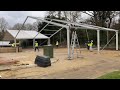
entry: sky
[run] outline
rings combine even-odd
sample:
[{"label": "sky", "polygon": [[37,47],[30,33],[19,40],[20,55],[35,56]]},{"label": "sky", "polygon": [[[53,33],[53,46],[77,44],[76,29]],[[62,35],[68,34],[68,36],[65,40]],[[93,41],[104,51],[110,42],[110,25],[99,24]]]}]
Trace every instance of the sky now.
[{"label": "sky", "polygon": [[[0,11],[0,18],[3,18],[1,17],[5,18],[5,19],[9,24],[11,27],[15,24],[18,23],[23,23],[26,17],[29,16],[43,17],[46,15],[46,11]],[[26,23],[30,22],[34,23],[33,22],[36,20],[29,18]]]},{"label": "sky", "polygon": [[[19,23],[23,23],[27,16],[33,16],[45,18],[43,17],[46,15],[46,11],[0,11],[0,18],[3,18],[1,17],[5,18],[5,19],[11,27],[15,25],[13,24]],[[36,20],[29,18],[26,23],[32,23],[36,21]],[[84,13],[82,16],[82,18],[86,18],[87,17]]]}]

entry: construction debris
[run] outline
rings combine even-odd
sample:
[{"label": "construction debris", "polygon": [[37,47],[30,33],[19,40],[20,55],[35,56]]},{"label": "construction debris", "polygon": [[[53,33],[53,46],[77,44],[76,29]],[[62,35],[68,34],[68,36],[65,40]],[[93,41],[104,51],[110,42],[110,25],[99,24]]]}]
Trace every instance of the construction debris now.
[{"label": "construction debris", "polygon": [[11,59],[11,60],[4,58],[0,58],[0,71],[4,71],[11,70],[11,65],[16,64],[20,61],[16,60]]},{"label": "construction debris", "polygon": [[[25,64],[26,65],[18,64],[18,65],[14,65],[15,67],[11,67],[10,69],[12,70],[19,70],[19,69],[32,68],[32,67],[37,67],[37,65],[36,64],[31,64],[31,65]],[[16,67],[17,66],[17,67]]]},{"label": "construction debris", "polygon": [[16,60],[13,60],[12,58],[12,60],[0,59],[0,65],[4,65],[8,64],[6,65],[10,64],[8,65],[12,64],[16,64],[20,61]]},{"label": "construction debris", "polygon": [[0,65],[0,71],[4,71],[11,70],[9,66],[4,65]]},{"label": "construction debris", "polygon": [[13,66],[18,66],[29,65],[27,62],[27,64],[21,63],[23,64],[16,64]]}]

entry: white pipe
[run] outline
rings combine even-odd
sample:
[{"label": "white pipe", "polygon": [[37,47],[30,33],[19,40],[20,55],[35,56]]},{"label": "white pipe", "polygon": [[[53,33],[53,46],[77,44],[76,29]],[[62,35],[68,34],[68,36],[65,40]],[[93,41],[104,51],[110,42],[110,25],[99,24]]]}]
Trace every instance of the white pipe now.
[{"label": "white pipe", "polygon": [[[43,30],[47,27],[49,23],[47,23],[37,34],[34,38],[36,38],[41,31],[42,33],[42,29]],[[52,20],[51,19],[51,21],[52,21]]]},{"label": "white pipe", "polygon": [[100,50],[100,30],[97,30],[97,42],[98,54]]},{"label": "white pipe", "polygon": [[116,50],[118,50],[118,31],[116,31]]},{"label": "white pipe", "polygon": [[33,50],[35,47],[35,39],[33,39]]},{"label": "white pipe", "polygon": [[[71,24],[78,26],[84,27],[90,29],[90,28],[93,29],[97,30],[97,29],[101,30],[114,31],[118,31],[118,30],[107,28],[98,26],[92,25],[81,23],[73,22],[75,23],[63,20],[53,19],[50,20],[52,20],[61,22]],[[46,19],[50,19],[51,18],[44,18]],[[38,18],[40,18],[39,16]]]},{"label": "white pipe", "polygon": [[15,37],[16,38],[20,31],[22,29],[28,18],[28,15],[21,27],[17,33]]},{"label": "white pipe", "polygon": [[16,48],[16,37],[14,40],[15,46]]},{"label": "white pipe", "polygon": [[50,38],[48,38],[48,45],[50,45]]},{"label": "white pipe", "polygon": [[38,19],[38,17],[28,16],[28,17],[42,21],[47,23],[57,25],[58,26],[67,28],[68,26],[58,23],[53,22],[46,20],[43,19],[39,17]]},{"label": "white pipe", "polygon": [[102,51],[110,42],[116,35],[117,34],[113,35],[113,36],[103,48]]},{"label": "white pipe", "polygon": [[70,30],[71,29],[67,28],[67,42],[68,54],[68,59],[70,59]]}]

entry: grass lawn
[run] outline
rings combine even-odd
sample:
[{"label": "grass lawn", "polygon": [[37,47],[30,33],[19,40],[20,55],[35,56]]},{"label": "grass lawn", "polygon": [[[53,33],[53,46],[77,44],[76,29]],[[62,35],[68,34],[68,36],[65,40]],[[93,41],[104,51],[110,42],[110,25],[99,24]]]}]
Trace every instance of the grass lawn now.
[{"label": "grass lawn", "polygon": [[120,71],[113,71],[115,72],[108,73],[104,75],[97,78],[98,79],[120,79]]}]

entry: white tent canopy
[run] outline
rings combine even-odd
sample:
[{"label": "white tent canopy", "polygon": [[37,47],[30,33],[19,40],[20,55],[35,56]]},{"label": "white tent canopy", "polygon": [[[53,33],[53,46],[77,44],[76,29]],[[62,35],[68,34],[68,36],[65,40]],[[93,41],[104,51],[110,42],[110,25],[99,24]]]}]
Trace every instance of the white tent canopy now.
[{"label": "white tent canopy", "polygon": [[[34,37],[35,37],[35,39],[48,39],[49,37],[48,37],[40,33],[38,34],[38,32],[37,31],[33,31],[33,30],[20,30],[19,34],[17,35],[16,39],[34,39]],[[19,30],[7,30],[15,38],[16,35],[18,33]],[[38,35],[37,34],[38,34]],[[36,35],[37,35],[37,36]],[[35,36],[36,36],[36,37]]]}]

